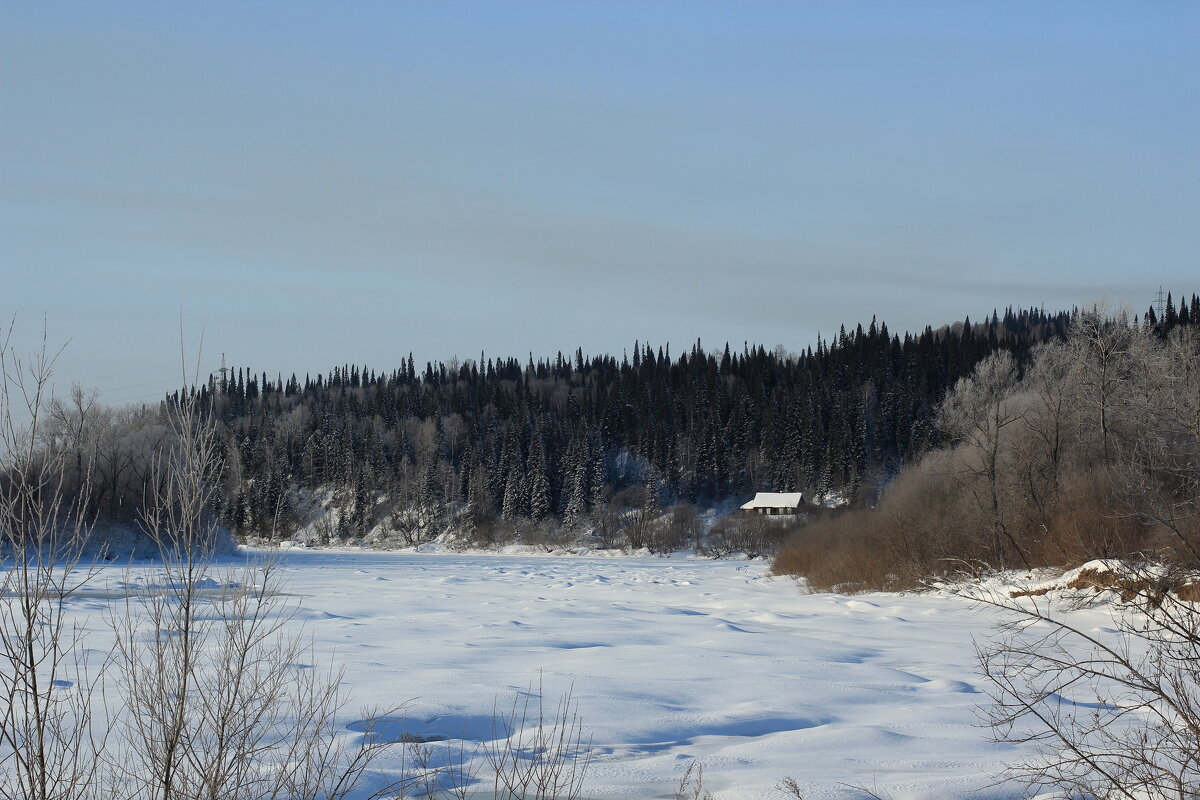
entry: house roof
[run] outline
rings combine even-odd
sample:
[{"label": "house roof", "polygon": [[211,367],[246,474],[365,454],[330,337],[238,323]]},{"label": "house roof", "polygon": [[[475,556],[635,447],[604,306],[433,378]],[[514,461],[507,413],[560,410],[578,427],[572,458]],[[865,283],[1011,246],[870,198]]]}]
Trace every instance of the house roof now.
[{"label": "house roof", "polygon": [[751,510],[759,508],[799,508],[803,501],[803,494],[798,492],[794,493],[783,493],[757,492],[753,500],[741,506],[741,510]]}]

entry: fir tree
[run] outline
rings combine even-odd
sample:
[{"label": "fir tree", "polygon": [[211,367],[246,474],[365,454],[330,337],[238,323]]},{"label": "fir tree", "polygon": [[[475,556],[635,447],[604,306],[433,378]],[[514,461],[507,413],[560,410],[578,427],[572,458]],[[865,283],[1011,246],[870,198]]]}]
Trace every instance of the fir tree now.
[{"label": "fir tree", "polygon": [[540,521],[546,517],[550,508],[549,499],[550,487],[547,471],[546,457],[541,435],[535,431],[531,445],[527,467],[527,483],[529,490],[529,514],[532,519]]}]

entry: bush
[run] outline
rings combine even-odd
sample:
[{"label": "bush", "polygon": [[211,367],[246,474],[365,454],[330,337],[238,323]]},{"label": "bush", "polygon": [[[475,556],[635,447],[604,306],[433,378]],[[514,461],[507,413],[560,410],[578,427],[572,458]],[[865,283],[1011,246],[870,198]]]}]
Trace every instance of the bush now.
[{"label": "bush", "polygon": [[916,584],[916,571],[901,571],[891,547],[880,546],[887,540],[877,529],[877,518],[869,511],[851,511],[816,521],[790,536],[773,563],[774,574],[803,575],[812,591],[858,592],[910,588]]},{"label": "bush", "polygon": [[812,590],[865,591],[901,590],[920,586],[925,580],[953,574],[986,572],[1018,560],[1031,567],[1069,567],[1094,558],[1127,558],[1155,545],[1159,534],[1123,508],[1106,471],[1100,468],[1074,470],[1063,477],[1050,504],[1034,509],[1028,495],[1014,490],[1006,493],[1006,527],[1013,541],[997,539],[970,491],[964,491],[962,460],[967,457],[961,448],[930,452],[919,465],[902,472],[875,508],[849,511],[817,520],[789,538],[772,565],[776,574],[805,575]]},{"label": "bush", "polygon": [[508,713],[493,712],[491,741],[484,744],[483,753],[493,775],[492,797],[526,800],[579,800],[592,756],[590,741],[585,741],[577,703],[570,688],[552,708],[547,706],[540,682],[538,686],[516,696]]},{"label": "bush", "polygon": [[667,554],[696,546],[703,536],[704,530],[703,523],[694,506],[686,503],[673,506],[667,514],[654,520],[647,526],[646,545],[652,553]]},{"label": "bush", "polygon": [[786,539],[805,525],[804,519],[795,517],[772,517],[732,515],[718,519],[708,532],[703,550],[706,555],[720,557],[740,552],[752,558],[775,555]]},{"label": "bush", "polygon": [[568,548],[574,541],[574,533],[554,519],[548,519],[540,521],[523,520],[518,524],[519,538],[521,543],[528,546],[540,548],[546,552],[556,552]]},{"label": "bush", "polygon": [[[1200,682],[1195,666],[1200,662],[1200,606],[1160,587],[1194,579],[1194,575],[1172,575],[1169,569],[1125,564],[1108,574],[1103,584],[1120,589],[1110,593],[1117,631],[1072,624],[1049,600],[1036,598],[1036,590],[1021,593],[1021,598],[973,589],[968,596],[1008,613],[997,634],[978,648],[980,668],[989,685],[993,704],[984,712],[998,741],[1035,744],[1035,755],[1009,769],[1038,793],[1054,789],[1055,796],[1158,799],[1195,797],[1200,780],[1197,739],[1200,728]],[[1089,603],[1096,587],[1083,581],[1076,602]]]}]

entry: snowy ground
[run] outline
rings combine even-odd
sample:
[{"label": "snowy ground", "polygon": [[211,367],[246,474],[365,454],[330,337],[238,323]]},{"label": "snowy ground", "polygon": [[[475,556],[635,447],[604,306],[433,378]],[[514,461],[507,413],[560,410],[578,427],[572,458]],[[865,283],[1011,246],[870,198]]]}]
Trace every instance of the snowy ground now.
[{"label": "snowy ground", "polygon": [[1014,746],[990,743],[973,710],[987,697],[978,691],[972,638],[987,633],[990,618],[955,597],[936,595],[803,595],[793,580],[770,577],[763,562],[687,559],[418,554],[292,550],[285,555],[285,569],[321,662],[342,665],[358,704],[392,706],[409,701],[404,722],[413,735],[479,741],[490,736],[492,710],[540,679],[549,697],[572,687],[596,753],[585,788],[588,797],[641,799],[668,796],[689,760],[702,760],[707,786],[719,800],[783,797],[771,788],[786,775],[796,779],[809,799],[863,796],[846,784],[862,785],[896,799],[1016,796],[1016,785],[990,786],[1004,763],[1021,754]]}]

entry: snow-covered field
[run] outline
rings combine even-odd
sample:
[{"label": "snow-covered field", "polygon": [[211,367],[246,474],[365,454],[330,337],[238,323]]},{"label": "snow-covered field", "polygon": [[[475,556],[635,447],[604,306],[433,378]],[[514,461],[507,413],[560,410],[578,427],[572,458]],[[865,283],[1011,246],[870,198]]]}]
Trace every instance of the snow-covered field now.
[{"label": "snow-covered field", "polygon": [[[608,558],[293,550],[283,555],[286,574],[320,662],[342,665],[357,705],[406,706],[405,725],[415,735],[476,743],[492,734],[492,710],[540,681],[551,700],[571,687],[596,754],[586,781],[587,797],[639,799],[668,796],[691,759],[703,762],[707,787],[718,799],[783,797],[772,788],[784,775],[795,778],[808,798],[863,796],[847,786],[857,784],[893,798],[1011,797],[1016,785],[991,786],[1003,765],[1021,754],[1013,745],[994,744],[977,724],[974,708],[987,697],[979,691],[972,638],[987,634],[991,618],[957,598],[935,594],[804,595],[793,580],[770,577],[763,562],[671,558]],[[120,579],[115,569],[101,581]]]}]

